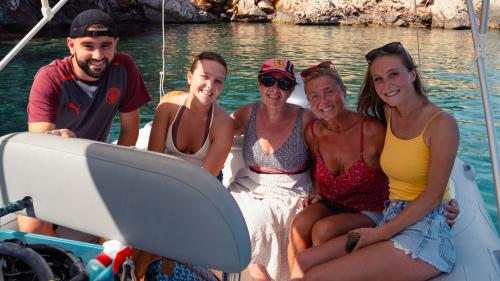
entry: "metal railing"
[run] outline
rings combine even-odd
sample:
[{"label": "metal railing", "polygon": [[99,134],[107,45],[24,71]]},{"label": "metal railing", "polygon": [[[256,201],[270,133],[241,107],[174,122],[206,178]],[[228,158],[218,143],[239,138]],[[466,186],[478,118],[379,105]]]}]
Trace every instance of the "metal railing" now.
[{"label": "metal railing", "polygon": [[483,0],[480,15],[481,15],[479,28],[477,25],[477,20],[473,4],[473,0],[468,0],[467,5],[473,42],[474,46],[475,58],[478,70],[480,84],[486,123],[493,173],[494,183],[496,194],[497,211],[500,221],[500,178],[499,157],[496,142],[497,141],[490,95],[488,85],[485,59],[486,59],[488,23],[489,11],[489,0]]},{"label": "metal railing", "polygon": [[0,71],[2,71],[5,67],[26,44],[37,34],[40,29],[44,27],[46,23],[48,23],[59,10],[63,6],[70,0],[61,0],[51,9],[48,3],[48,0],[41,0],[42,7],[41,10],[43,17],[31,30],[7,55],[0,61]]}]

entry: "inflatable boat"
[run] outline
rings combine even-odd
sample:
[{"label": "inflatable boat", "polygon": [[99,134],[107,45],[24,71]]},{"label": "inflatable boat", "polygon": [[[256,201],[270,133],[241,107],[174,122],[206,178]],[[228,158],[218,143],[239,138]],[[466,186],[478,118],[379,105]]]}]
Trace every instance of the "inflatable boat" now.
[{"label": "inflatable boat", "polygon": [[[24,132],[0,136],[0,204],[5,205],[22,200],[23,208],[19,213],[47,221],[93,235],[118,240],[129,245],[164,256],[209,268],[237,273],[245,269],[250,261],[250,246],[247,228],[238,206],[225,187],[243,164],[241,154],[241,138],[236,138],[224,169],[224,185],[197,167],[171,156],[87,140],[62,138],[49,135]],[[461,210],[452,231],[457,253],[457,260],[453,271],[449,274],[442,274],[432,280],[500,280],[500,240],[475,183],[474,168],[457,158],[451,176],[453,197],[458,201]],[[65,246],[79,253],[85,262],[102,249],[98,246],[61,239],[54,239],[8,230],[3,227],[0,231],[0,238],[18,238],[25,241],[41,241]],[[480,32],[475,24],[471,25],[480,77],[485,77],[484,62],[489,0],[483,2]],[[0,63],[0,71],[30,39],[68,0],[61,0],[51,9],[46,1],[42,0],[43,19]],[[485,78],[481,78],[481,86],[485,95],[485,110],[491,146],[495,181],[498,186],[500,180],[498,174],[498,156],[495,146],[494,123],[491,119],[489,100]],[[150,129],[147,125],[141,132],[137,147],[142,148],[146,147]],[[289,101],[305,106],[302,93],[298,90]],[[472,1],[468,0],[468,5],[471,22],[476,23]],[[2,218],[2,225],[16,223]],[[228,279],[237,280],[239,275],[229,275]]]}]

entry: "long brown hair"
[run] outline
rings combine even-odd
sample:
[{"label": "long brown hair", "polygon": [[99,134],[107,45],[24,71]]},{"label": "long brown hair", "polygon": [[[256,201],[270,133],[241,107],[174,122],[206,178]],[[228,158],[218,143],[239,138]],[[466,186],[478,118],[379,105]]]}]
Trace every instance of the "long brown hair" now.
[{"label": "long brown hair", "polygon": [[368,53],[365,57],[368,63],[368,67],[365,76],[358,98],[357,107],[358,112],[368,116],[372,116],[386,123],[384,112],[384,103],[378,96],[376,92],[370,69],[372,63],[378,58],[383,56],[392,55],[398,56],[403,64],[407,69],[409,71],[415,70],[416,76],[413,85],[418,95],[427,98],[427,95],[424,89],[423,81],[415,63],[411,56],[400,42],[392,42],[381,47],[374,49]]}]

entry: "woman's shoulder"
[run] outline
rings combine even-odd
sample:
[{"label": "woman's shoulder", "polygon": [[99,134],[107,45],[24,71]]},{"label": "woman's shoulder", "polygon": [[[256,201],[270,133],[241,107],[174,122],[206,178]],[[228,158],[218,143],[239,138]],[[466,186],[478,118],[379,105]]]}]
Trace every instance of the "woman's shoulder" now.
[{"label": "woman's shoulder", "polygon": [[364,122],[363,126],[364,133],[369,136],[370,135],[374,135],[383,134],[385,135],[386,128],[385,124],[381,121],[373,117],[369,117],[363,116],[363,122]]},{"label": "woman's shoulder", "polygon": [[316,120],[312,120],[312,121],[305,125],[303,131],[304,139],[309,149],[311,154],[315,154],[318,150],[316,142],[316,135],[314,131],[312,130],[315,130],[314,122],[315,124]]},{"label": "woman's shoulder", "polygon": [[235,112],[239,111],[240,112],[245,112],[251,110],[255,104],[258,104],[256,103],[247,103],[249,104],[242,105],[235,109]]},{"label": "woman's shoulder", "polygon": [[314,123],[317,118],[316,116],[311,110],[304,108],[304,111],[302,117],[302,126],[304,129],[305,130]]},{"label": "woman's shoulder", "polygon": [[169,92],[160,98],[160,100],[159,104],[161,104],[165,102],[177,104],[181,104],[184,100],[188,94],[189,93],[187,93],[183,91],[173,91]]},{"label": "woman's shoulder", "polygon": [[226,123],[227,122],[232,122],[232,118],[230,116],[219,104],[215,103],[214,108],[214,118],[219,121],[222,122]]},{"label": "woman's shoulder", "polygon": [[458,147],[460,136],[458,125],[456,120],[451,114],[436,106],[436,110],[431,115],[430,113],[428,124],[424,127],[423,138],[426,145],[431,149],[437,149],[442,152],[446,151],[450,153],[454,152],[455,154]]},{"label": "woman's shoulder", "polygon": [[306,118],[312,120],[310,121],[317,119],[316,115],[309,109],[307,108],[298,107],[303,109],[303,118]]},{"label": "woman's shoulder", "polygon": [[289,108],[295,110],[293,111],[297,111],[303,109],[305,110],[303,111],[307,111],[307,109],[302,107],[302,106],[296,104],[290,103],[287,102],[286,104]]},{"label": "woman's shoulder", "polygon": [[176,113],[183,102],[187,94],[183,92],[177,91],[174,91],[179,93],[171,95],[172,92],[169,93],[161,97],[156,109],[156,114],[168,115]]},{"label": "woman's shoulder", "polygon": [[435,105],[435,109],[430,112],[428,124],[426,126],[426,131],[435,133],[439,134],[443,130],[459,128],[457,122],[453,115],[440,108]]},{"label": "woman's shoulder", "polygon": [[250,103],[241,106],[235,109],[234,113],[232,114],[235,118],[240,119],[248,119],[250,116],[251,111],[253,107],[256,103]]},{"label": "woman's shoulder", "polygon": [[233,140],[232,139],[232,138],[234,134],[234,129],[233,120],[230,116],[220,105],[216,104],[215,103],[214,110],[214,115],[212,123],[212,129],[211,131],[218,136],[223,135],[227,135],[229,139]]},{"label": "woman's shoulder", "polygon": [[304,128],[310,123],[317,118],[311,110],[295,104],[287,103],[290,109],[291,108],[294,113],[297,113],[302,110],[302,117],[301,117],[303,122]]},{"label": "woman's shoulder", "polygon": [[307,124],[304,128],[304,134],[306,137],[307,138],[312,138],[314,134],[316,133],[312,131],[315,130],[315,123],[318,120],[313,120]]},{"label": "woman's shoulder", "polygon": [[[369,156],[369,151],[378,151],[379,154],[382,149],[385,141],[386,131],[386,127],[384,123],[376,118],[364,116],[363,123],[364,121],[363,130],[363,137],[366,144],[366,149]],[[370,150],[370,147],[377,149],[375,150]]]}]

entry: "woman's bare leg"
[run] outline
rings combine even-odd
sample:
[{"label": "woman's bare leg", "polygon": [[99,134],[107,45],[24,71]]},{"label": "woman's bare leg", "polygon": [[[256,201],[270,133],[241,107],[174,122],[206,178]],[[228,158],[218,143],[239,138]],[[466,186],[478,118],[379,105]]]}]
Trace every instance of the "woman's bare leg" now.
[{"label": "woman's bare leg", "polygon": [[26,216],[21,215],[17,215],[17,220],[18,226],[20,231],[25,232],[32,233],[49,236],[56,237],[58,237],[57,233],[55,232],[53,228],[53,224],[40,220]]},{"label": "woman's bare leg", "polygon": [[312,245],[315,246],[319,245],[329,240],[346,233],[351,230],[358,228],[365,227],[374,227],[375,223],[367,216],[361,213],[344,213],[340,214],[337,214],[326,217],[315,223],[312,229],[311,235]]},{"label": "woman's bare leg", "polygon": [[302,252],[300,256],[301,262],[288,260],[293,264],[290,268],[292,277],[302,276],[305,267],[308,269],[321,263],[326,262],[334,258],[347,254],[345,247],[347,239],[345,234],[350,230],[362,227],[368,227],[375,226],[374,222],[366,215],[358,213],[345,213],[341,214],[337,214],[324,217],[313,226],[311,239],[314,246],[317,246],[321,244],[328,243],[325,247],[315,247]]},{"label": "woman's bare leg", "polygon": [[385,241],[355,251],[349,254],[307,270],[303,280],[311,281],[318,280],[329,280],[333,275],[337,281],[348,280],[352,281],[361,280],[382,280],[386,281],[395,280],[406,280],[410,281],[417,280],[427,280],[441,273],[436,268],[425,262],[419,259],[414,259],[409,255],[405,255],[403,251],[396,249],[392,241]]},{"label": "woman's bare leg", "polygon": [[290,230],[290,239],[288,247],[288,262],[291,271],[292,269],[293,263],[297,254],[303,251],[308,248],[312,246],[311,235],[311,231],[315,223],[323,218],[331,215],[332,213],[329,208],[320,203],[315,203],[310,205],[296,215],[292,222]]},{"label": "woman's bare leg", "polygon": [[291,273],[291,280],[301,280],[303,277],[305,272],[316,266],[323,264],[347,254],[345,247],[347,240],[347,235],[342,235],[335,238],[325,242],[321,245],[310,248],[304,251],[297,256],[294,262]]}]

